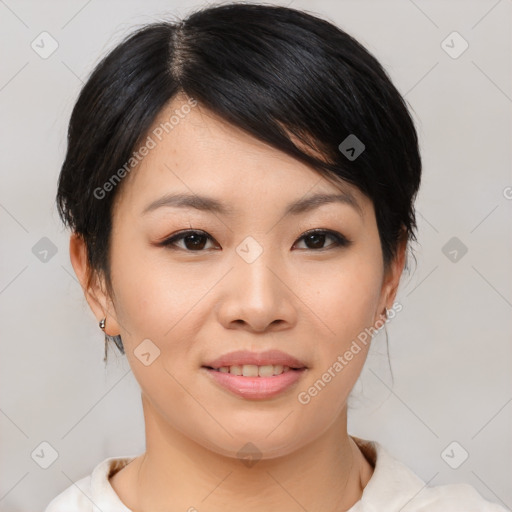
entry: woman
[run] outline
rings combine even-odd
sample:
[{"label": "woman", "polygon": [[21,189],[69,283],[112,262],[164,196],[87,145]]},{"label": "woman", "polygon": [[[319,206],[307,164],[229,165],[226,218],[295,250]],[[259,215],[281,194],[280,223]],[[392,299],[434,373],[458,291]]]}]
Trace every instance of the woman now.
[{"label": "woman", "polygon": [[67,154],[59,178],[57,202],[62,219],[71,230],[70,257],[89,304],[106,336],[125,354],[141,389],[146,431],[146,452],[138,456],[112,457],[98,464],[91,474],[64,491],[49,504],[45,512],[93,511],[236,510],[241,504],[246,511],[278,510],[497,511],[505,509],[484,500],[469,484],[430,487],[375,442],[347,435],[347,399],[363,368],[373,334],[402,306],[394,301],[410,243],[415,240],[414,200],[420,184],[421,166],[417,135],[406,105],[380,64],[354,39],[330,23],[296,10],[275,6],[228,4],[197,11],[179,23],[157,23],[143,27],[122,42],[98,65],[81,92],[70,121]]}]

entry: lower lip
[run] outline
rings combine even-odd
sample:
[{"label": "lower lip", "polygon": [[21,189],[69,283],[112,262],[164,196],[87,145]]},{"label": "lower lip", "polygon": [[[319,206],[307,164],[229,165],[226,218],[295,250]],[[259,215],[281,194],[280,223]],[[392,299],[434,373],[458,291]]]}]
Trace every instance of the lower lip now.
[{"label": "lower lip", "polygon": [[218,384],[236,395],[240,396],[247,399],[266,399],[274,397],[287,390],[298,382],[306,371],[306,368],[298,370],[290,370],[279,375],[275,375],[270,377],[249,377],[239,376],[214,370],[204,367],[202,367],[214,380]]}]

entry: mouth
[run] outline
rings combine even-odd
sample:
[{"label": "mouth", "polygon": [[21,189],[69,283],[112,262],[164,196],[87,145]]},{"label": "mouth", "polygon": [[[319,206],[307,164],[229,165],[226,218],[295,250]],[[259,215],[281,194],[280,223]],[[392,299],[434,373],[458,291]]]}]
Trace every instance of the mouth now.
[{"label": "mouth", "polygon": [[263,352],[243,350],[228,353],[214,360],[207,361],[201,368],[204,373],[216,387],[242,398],[252,400],[263,400],[275,397],[294,388],[307,372],[308,368],[303,361],[287,353],[276,349]]}]

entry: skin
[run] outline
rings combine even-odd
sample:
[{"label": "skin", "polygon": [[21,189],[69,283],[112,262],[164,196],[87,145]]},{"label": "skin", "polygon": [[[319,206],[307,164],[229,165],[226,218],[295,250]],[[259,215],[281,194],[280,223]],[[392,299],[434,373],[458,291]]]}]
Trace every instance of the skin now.
[{"label": "skin", "polygon": [[[111,335],[121,334],[131,369],[141,388],[146,434],[146,451],[109,480],[125,506],[137,512],[198,510],[212,512],[231,510],[241,502],[246,512],[273,510],[343,511],[358,501],[374,470],[347,432],[347,399],[365,364],[369,343],[306,406],[298,402],[297,394],[308,389],[348,349],[357,335],[383,318],[383,309],[392,306],[404,265],[406,245],[402,243],[390,268],[385,272],[372,200],[347,183],[344,187],[356,198],[362,213],[348,204],[330,203],[296,216],[282,214],[289,203],[318,192],[337,193],[339,188],[307,166],[236,128],[197,104],[125,179],[114,206],[110,264],[115,297],[108,297],[103,279],[98,276],[88,288],[86,249],[80,238],[71,235],[70,258],[96,320],[107,317],[106,332]],[[309,367],[295,387],[269,400],[251,400],[238,397],[214,384],[200,367],[211,359],[240,348],[258,352],[277,348],[300,359]],[[168,191],[210,195],[237,209],[233,217],[187,208],[163,207],[143,215],[144,207]],[[204,231],[214,239],[203,238],[200,250],[184,238],[175,243],[175,249],[157,244],[174,233],[191,228]],[[353,242],[348,246],[337,246],[331,236],[309,243],[302,237],[306,231],[317,228],[335,230]],[[264,249],[252,264],[241,258],[235,249],[249,235]],[[149,366],[143,365],[133,352],[148,337],[161,353]],[[236,454],[249,441],[261,451],[261,459],[249,468]],[[176,97],[160,114],[154,125],[164,122],[185,100]]]}]

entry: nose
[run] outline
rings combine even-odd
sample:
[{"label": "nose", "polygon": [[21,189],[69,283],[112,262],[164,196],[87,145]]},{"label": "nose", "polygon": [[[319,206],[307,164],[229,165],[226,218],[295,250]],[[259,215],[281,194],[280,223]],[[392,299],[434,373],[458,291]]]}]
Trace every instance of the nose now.
[{"label": "nose", "polygon": [[233,260],[233,268],[222,282],[217,311],[219,321],[227,328],[242,328],[253,332],[278,331],[291,328],[297,321],[297,297],[293,290],[294,286],[291,282],[283,264],[277,261],[270,251],[263,251],[253,262],[248,261],[236,254]]}]

